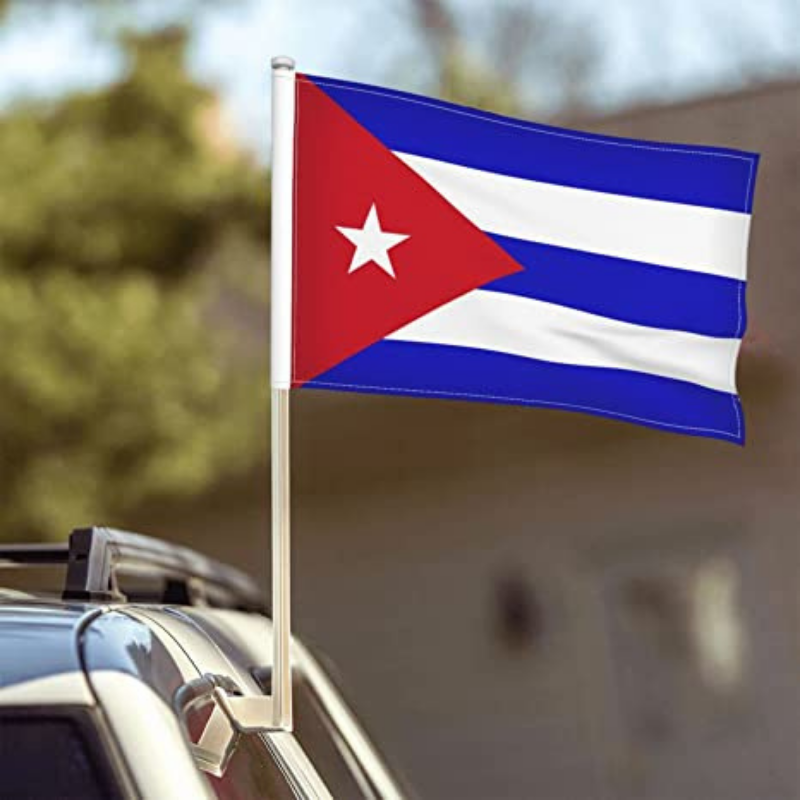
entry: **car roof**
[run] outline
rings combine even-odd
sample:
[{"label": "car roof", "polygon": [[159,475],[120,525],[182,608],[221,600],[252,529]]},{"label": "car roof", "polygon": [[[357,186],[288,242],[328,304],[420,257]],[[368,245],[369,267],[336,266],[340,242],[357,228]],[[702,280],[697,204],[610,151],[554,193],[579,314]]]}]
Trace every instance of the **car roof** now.
[{"label": "car roof", "polygon": [[[103,663],[126,664],[126,646],[135,647],[131,640],[147,641],[148,631],[173,626],[181,638],[193,638],[200,653],[208,650],[209,641],[219,639],[214,630],[201,631],[186,617],[182,626],[171,617],[155,619],[132,612],[143,604],[152,609],[201,605],[263,614],[266,609],[261,589],[250,576],[187,548],[139,534],[100,527],[74,529],[67,544],[0,544],[0,568],[14,570],[17,584],[28,590],[38,583],[35,570],[63,570],[64,578],[55,578],[60,585],[49,587],[59,593],[43,596],[0,587],[0,688],[24,681],[92,667],[82,662],[79,640],[93,617],[105,617],[108,610],[120,612],[113,634],[93,643],[92,651]],[[108,620],[103,630],[112,630]]]},{"label": "car roof", "polygon": [[[149,657],[139,645],[153,631],[161,639],[166,632],[175,637],[205,672],[229,672],[249,684],[253,680],[241,670],[257,665],[248,663],[241,651],[233,653],[221,628],[212,627],[193,617],[191,607],[118,603],[106,604],[69,602],[0,590],[0,688],[55,675],[92,669],[96,664],[121,665],[131,662],[131,646],[139,652],[136,662]],[[87,664],[81,655],[80,638],[101,628],[108,633],[115,620],[114,635],[93,636],[91,640],[93,659]],[[228,611],[229,618],[258,616],[269,626],[269,618],[245,612]],[[264,632],[265,645],[268,634],[268,627]]]},{"label": "car roof", "polygon": [[79,654],[76,644],[82,621],[90,610],[86,605],[50,601],[32,597],[23,599],[16,595],[12,598],[0,596],[0,688],[18,683],[57,674],[81,670]]}]

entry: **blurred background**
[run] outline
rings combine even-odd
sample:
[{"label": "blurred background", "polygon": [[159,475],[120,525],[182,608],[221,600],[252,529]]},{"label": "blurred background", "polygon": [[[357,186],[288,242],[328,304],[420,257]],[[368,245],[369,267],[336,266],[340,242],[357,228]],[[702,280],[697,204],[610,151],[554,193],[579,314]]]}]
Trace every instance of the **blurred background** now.
[{"label": "blurred background", "polygon": [[738,374],[749,426],[746,449],[552,411],[306,392],[294,395],[295,598],[299,633],[331,657],[360,716],[422,797],[486,800],[789,800],[800,797],[800,592],[800,402],[800,0],[605,0],[228,0],[223,4],[196,0],[0,0],[0,538],[63,539],[74,526],[106,522],[189,543],[268,578],[269,57],[293,54],[301,71],[379,83],[529,118],[610,134],[746,148],[762,153],[750,256],[749,325]]}]

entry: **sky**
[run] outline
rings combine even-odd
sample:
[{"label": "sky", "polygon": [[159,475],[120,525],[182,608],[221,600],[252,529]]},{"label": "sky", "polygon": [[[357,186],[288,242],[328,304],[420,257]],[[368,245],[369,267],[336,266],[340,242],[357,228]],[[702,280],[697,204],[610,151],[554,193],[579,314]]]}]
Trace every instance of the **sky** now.
[{"label": "sky", "polygon": [[[800,0],[646,0],[606,0],[601,4],[587,0],[538,0],[536,6],[577,26],[588,26],[602,45],[602,59],[594,76],[592,99],[599,109],[614,109],[644,99],[670,99],[739,85],[745,76],[769,78],[800,67]],[[292,54],[301,70],[356,80],[388,83],[399,89],[417,90],[418,54],[407,0],[231,0],[209,4],[196,18],[190,66],[197,76],[219,88],[239,136],[263,155],[267,151],[269,111],[269,58],[275,54]],[[0,31],[0,104],[31,96],[51,97],[72,89],[102,85],[114,78],[122,67],[118,53],[98,37],[89,17],[74,8],[37,4],[14,10]],[[450,0],[467,23],[486,12],[486,0]],[[154,1],[142,11],[142,20],[161,20],[165,4]],[[179,8],[181,0],[172,0],[170,8]]]}]

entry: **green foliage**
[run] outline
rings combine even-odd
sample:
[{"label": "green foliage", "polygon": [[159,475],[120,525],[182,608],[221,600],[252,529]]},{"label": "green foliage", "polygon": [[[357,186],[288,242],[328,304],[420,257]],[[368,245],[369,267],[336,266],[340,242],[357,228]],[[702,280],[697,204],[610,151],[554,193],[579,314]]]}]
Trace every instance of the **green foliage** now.
[{"label": "green foliage", "polygon": [[3,343],[3,357],[0,361],[0,440],[3,444],[0,480],[3,501],[0,510],[4,531],[65,533],[72,524],[96,521],[97,514],[112,514],[152,496],[194,493],[208,486],[220,473],[246,467],[253,453],[251,428],[245,421],[258,419],[258,404],[267,402],[246,375],[230,376],[223,367],[223,348],[206,328],[198,298],[185,290],[163,290],[152,276],[141,274],[112,279],[80,276],[65,270],[49,270],[34,281],[20,275],[0,275],[0,339]]},{"label": "green foliage", "polygon": [[134,68],[126,79],[105,92],[71,98],[52,109],[32,108],[18,111],[0,124],[0,197],[11,199],[0,218],[0,235],[4,261],[33,270],[59,263],[77,271],[106,274],[124,269],[147,269],[165,277],[180,277],[188,273],[222,226],[238,220],[249,224],[253,232],[266,230],[266,181],[246,160],[219,157],[204,138],[201,124],[214,109],[211,95],[190,81],[181,64],[185,42],[182,34],[170,32],[128,39]]},{"label": "green foliage", "polygon": [[[197,493],[226,474],[246,469],[263,450],[266,399],[256,357],[243,357],[225,332],[224,316],[217,309],[221,277],[209,272],[216,243],[234,237],[252,242],[265,238],[267,229],[267,177],[216,135],[213,96],[190,80],[183,68],[185,36],[175,31],[130,37],[126,44],[131,66],[123,81],[100,92],[69,97],[52,106],[16,108],[0,120],[0,338],[0,538],[64,535],[74,525],[114,520],[121,513],[152,498]],[[251,245],[250,273],[267,268],[264,248]]]},{"label": "green foliage", "polygon": [[519,96],[511,82],[503,79],[501,75],[472,59],[463,48],[454,46],[446,50],[440,63],[439,85],[436,92],[451,101],[480,108],[490,108],[493,112],[514,115],[522,114],[523,110]]}]

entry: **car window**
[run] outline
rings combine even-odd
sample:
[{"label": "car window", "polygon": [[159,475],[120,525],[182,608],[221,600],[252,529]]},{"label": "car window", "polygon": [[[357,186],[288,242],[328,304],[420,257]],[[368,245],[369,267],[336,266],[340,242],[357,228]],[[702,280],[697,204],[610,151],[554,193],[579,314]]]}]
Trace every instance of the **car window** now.
[{"label": "car window", "polygon": [[254,733],[239,737],[232,755],[222,775],[218,777],[208,773],[204,773],[215,795],[222,800],[295,800],[295,796],[280,769],[260,737]]},{"label": "car window", "polygon": [[331,719],[320,699],[307,679],[298,673],[294,681],[294,734],[335,798],[372,799],[378,797],[351,750]]},{"label": "car window", "polygon": [[28,800],[50,800],[56,797],[62,800],[114,800],[122,795],[112,776],[110,768],[97,736],[91,734],[91,722],[79,719],[80,711],[71,716],[61,714],[43,715],[40,711],[18,709],[0,713],[0,798],[24,798]]},{"label": "car window", "polygon": [[[227,753],[218,769],[211,770],[200,768],[215,795],[222,800],[295,800],[295,795],[265,743],[257,734],[240,735],[234,732],[225,721],[226,728],[231,737]],[[211,698],[195,703],[186,710],[183,719],[192,745],[198,746],[216,705]],[[195,756],[199,766],[203,761]]]}]

